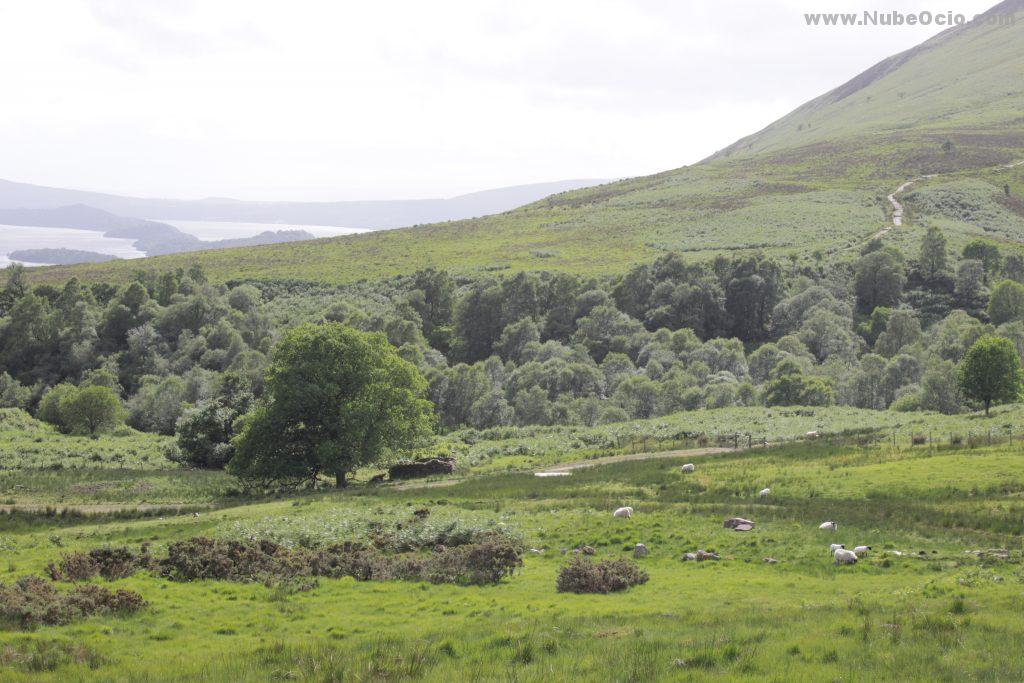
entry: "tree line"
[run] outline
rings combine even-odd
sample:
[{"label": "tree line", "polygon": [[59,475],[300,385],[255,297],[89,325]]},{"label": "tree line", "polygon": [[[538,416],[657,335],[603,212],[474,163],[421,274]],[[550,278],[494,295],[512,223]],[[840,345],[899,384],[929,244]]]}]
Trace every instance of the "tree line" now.
[{"label": "tree line", "polygon": [[9,267],[0,300],[0,406],[20,407],[70,433],[98,433],[121,425],[176,436],[181,458],[200,466],[223,467],[235,457],[243,432],[257,415],[274,422],[275,348],[305,324],[341,323],[345,329],[377,334],[419,376],[439,429],[509,425],[596,424],[697,409],[749,405],[848,405],[875,409],[959,411],[1015,398],[1013,389],[988,394],[965,376],[969,350],[982,339],[991,348],[1009,349],[1016,363],[1024,353],[1024,260],[984,241],[970,242],[954,262],[941,231],[930,229],[914,259],[874,241],[850,262],[807,264],[755,254],[692,263],[671,252],[611,279],[554,272],[460,275],[432,268],[404,276],[337,287],[294,281],[210,283],[200,267],[161,273],[141,272],[128,284],[66,282],[65,286],[30,285],[22,268]]}]

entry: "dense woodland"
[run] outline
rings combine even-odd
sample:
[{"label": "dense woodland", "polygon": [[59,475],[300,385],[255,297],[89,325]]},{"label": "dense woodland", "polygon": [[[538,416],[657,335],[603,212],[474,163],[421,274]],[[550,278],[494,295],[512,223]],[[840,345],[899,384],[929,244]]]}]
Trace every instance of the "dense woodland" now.
[{"label": "dense woodland", "polygon": [[0,407],[21,407],[69,432],[92,434],[127,424],[136,429],[178,436],[181,457],[196,465],[220,467],[230,460],[240,417],[261,405],[271,350],[286,331],[306,322],[336,321],[363,331],[379,332],[424,374],[441,430],[506,425],[597,424],[698,409],[741,405],[848,405],[875,409],[961,411],[969,407],[957,382],[957,366],[975,340],[990,332],[1010,340],[1024,356],[1024,260],[984,241],[973,242],[952,259],[941,232],[932,229],[912,259],[873,241],[852,261],[804,264],[752,254],[693,264],[670,252],[615,279],[586,278],[560,272],[455,275],[439,270],[336,288],[302,282],[208,283],[201,268],[165,273],[139,272],[131,284],[29,285],[23,268],[8,268],[0,305]]}]

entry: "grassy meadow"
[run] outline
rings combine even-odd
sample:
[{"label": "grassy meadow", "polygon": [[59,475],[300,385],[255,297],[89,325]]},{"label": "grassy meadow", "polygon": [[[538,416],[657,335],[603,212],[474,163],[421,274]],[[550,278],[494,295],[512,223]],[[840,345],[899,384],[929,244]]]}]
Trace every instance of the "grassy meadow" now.
[{"label": "grassy meadow", "polygon": [[[0,516],[1,582],[10,583],[71,551],[149,543],[157,551],[175,540],[201,535],[227,539],[267,539],[289,546],[316,548],[342,540],[358,541],[383,520],[399,522],[426,508],[430,525],[510,529],[531,549],[520,572],[496,585],[479,587],[321,578],[311,590],[224,581],[173,582],[147,573],[100,584],[137,590],[150,605],[131,617],[92,617],[66,626],[0,630],[0,678],[5,680],[124,681],[559,680],[1020,680],[1024,675],[1019,650],[1024,643],[1024,575],[1020,537],[1024,529],[1024,444],[912,446],[883,440],[862,445],[824,438],[761,449],[695,456],[696,473],[679,472],[687,457],[624,462],[577,470],[569,477],[537,478],[531,472],[468,468],[465,479],[445,488],[354,487],[272,500],[228,500],[197,515],[52,517],[19,514]],[[554,581],[571,548],[590,544],[599,559],[630,557],[637,541],[648,545],[651,556],[637,560],[651,580],[621,593],[586,595],[557,593]],[[830,562],[828,543],[871,544],[872,553],[855,566],[836,567]],[[755,531],[742,533],[723,528],[722,520],[733,515],[755,520]],[[682,554],[700,549],[718,552],[720,561],[682,562]],[[978,558],[967,550],[1010,549],[1009,559]],[[636,508],[633,519],[613,519],[611,511],[622,504]],[[1015,406],[986,422],[999,425],[1018,414]],[[835,534],[816,528],[828,518],[841,522]],[[570,448],[553,462],[579,459]],[[854,425],[854,416],[833,417],[837,424]],[[191,473],[177,473],[186,492]]]}]

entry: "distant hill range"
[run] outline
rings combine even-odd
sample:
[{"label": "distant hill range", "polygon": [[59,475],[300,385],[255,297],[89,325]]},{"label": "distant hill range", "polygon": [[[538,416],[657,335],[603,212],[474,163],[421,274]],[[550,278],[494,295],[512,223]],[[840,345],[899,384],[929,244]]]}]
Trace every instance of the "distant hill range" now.
[{"label": "distant hill range", "polygon": [[[503,212],[560,192],[595,185],[606,181],[590,179],[578,179],[507,187],[471,193],[447,199],[431,199],[313,202],[258,202],[219,198],[188,200],[138,198],[41,186],[0,180],[0,209],[45,209],[58,211],[82,205],[120,216],[144,217],[156,220],[191,220],[332,226],[375,230],[478,217]],[[56,227],[89,227],[68,224]]]},{"label": "distant hill range", "polygon": [[[1024,254],[1024,0],[1007,0],[989,10],[980,21],[950,28],[909,51],[894,55],[700,163],[652,175],[553,194],[528,205],[488,217],[340,237],[303,244],[163,257],[141,265],[154,270],[176,268],[198,259],[214,282],[240,278],[297,278],[327,282],[350,282],[365,278],[388,277],[430,267],[465,273],[558,270],[611,276],[672,251],[693,262],[759,251],[792,261],[794,267],[818,268],[823,259],[853,259],[874,236],[915,257],[926,229],[935,226],[945,233],[952,253],[978,237]],[[127,280],[138,264],[113,263],[41,270],[32,275],[40,281],[61,281],[69,277]],[[893,195],[906,212],[895,229]],[[127,215],[162,215],[118,207]]]},{"label": "distant hill range", "polygon": [[110,255],[81,250],[62,248],[41,248],[39,249],[28,249],[12,251],[8,256],[9,260],[30,264],[71,265],[77,264],[104,263],[109,261],[118,260],[118,257]]},{"label": "distant hill range", "polygon": [[[20,208],[0,209],[0,225],[13,225],[46,228],[71,228],[101,232],[107,237],[133,240],[135,248],[151,256],[225,248],[265,245],[308,240],[315,238],[309,232],[298,230],[267,231],[249,238],[204,241],[165,223],[121,216],[85,205],[78,204],[53,208]],[[77,252],[81,255],[89,254],[89,259],[81,261],[21,259],[29,262],[62,264],[77,263],[95,263],[111,260],[98,258],[102,255],[91,252]],[[66,252],[63,257],[70,257],[73,250],[60,250]]]}]

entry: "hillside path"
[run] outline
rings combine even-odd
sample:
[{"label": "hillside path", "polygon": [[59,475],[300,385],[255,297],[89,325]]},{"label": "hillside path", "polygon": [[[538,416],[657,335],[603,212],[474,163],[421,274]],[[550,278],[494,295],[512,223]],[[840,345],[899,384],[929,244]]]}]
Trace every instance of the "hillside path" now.
[{"label": "hillside path", "polygon": [[737,449],[709,447],[708,448],[638,453],[611,456],[562,464],[538,471],[539,474],[548,474],[567,473],[577,470],[597,466],[626,462],[670,458],[698,457],[727,452],[732,452]]},{"label": "hillside path", "polygon": [[[738,449],[709,447],[705,448],[624,454],[566,463],[535,471],[539,475],[550,475],[569,474],[576,470],[597,466],[626,462],[658,459],[696,457],[711,455],[727,452],[733,452]],[[391,486],[392,490],[412,490],[451,487],[466,480],[463,476],[454,478],[437,480],[425,482],[405,482]]]},{"label": "hillside path", "polygon": [[[868,241],[880,238],[889,233],[892,229],[902,227],[904,215],[904,207],[897,197],[914,184],[921,181],[936,177],[939,174],[928,174],[906,181],[886,197],[893,208],[892,220],[891,224],[882,229],[873,235]],[[1018,161],[998,167],[1003,170],[1007,170],[1015,168],[1024,164],[1024,160]]]}]

